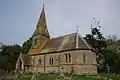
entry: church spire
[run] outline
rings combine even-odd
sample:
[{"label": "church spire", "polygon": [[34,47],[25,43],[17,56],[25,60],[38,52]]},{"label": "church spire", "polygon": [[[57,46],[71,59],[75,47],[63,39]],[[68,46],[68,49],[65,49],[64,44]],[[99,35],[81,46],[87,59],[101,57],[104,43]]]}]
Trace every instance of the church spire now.
[{"label": "church spire", "polygon": [[44,5],[43,3],[42,13],[41,11],[40,17],[36,26],[36,29],[33,35],[33,36],[42,35],[49,38],[50,37],[47,27],[46,19],[45,14]]}]

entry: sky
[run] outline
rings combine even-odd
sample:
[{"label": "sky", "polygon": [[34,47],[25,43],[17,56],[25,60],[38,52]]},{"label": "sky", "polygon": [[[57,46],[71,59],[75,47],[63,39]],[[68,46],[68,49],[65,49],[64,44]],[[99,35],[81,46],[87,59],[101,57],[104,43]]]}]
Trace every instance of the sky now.
[{"label": "sky", "polygon": [[20,44],[20,45],[25,41],[32,35],[34,31],[41,12],[42,6],[43,8],[43,3],[44,3],[47,22],[48,31],[50,32],[51,37],[55,37],[76,32],[76,26],[80,27],[79,28],[79,34],[82,36],[86,36],[84,35],[90,33],[90,31],[92,20],[94,17],[98,20],[100,21],[100,25],[102,26],[101,31],[104,35],[104,36],[111,35],[116,35],[120,36],[120,0],[0,0],[0,42],[11,45],[14,44]]}]

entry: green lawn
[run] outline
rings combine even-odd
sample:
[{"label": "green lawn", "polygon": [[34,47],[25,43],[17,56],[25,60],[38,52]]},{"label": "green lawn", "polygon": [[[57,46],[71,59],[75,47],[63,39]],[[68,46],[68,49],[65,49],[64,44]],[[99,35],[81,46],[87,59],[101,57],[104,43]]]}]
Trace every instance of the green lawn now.
[{"label": "green lawn", "polygon": [[[78,75],[80,76],[72,76],[71,80],[107,80],[103,78],[102,77],[92,76],[82,76]],[[41,74],[38,78],[37,76],[37,80],[56,80],[56,79],[57,77],[57,76],[53,74],[50,74],[46,75],[42,75],[41,77]],[[69,80],[71,79],[59,78],[61,79],[57,79],[58,80]],[[116,80],[116,79],[115,78],[115,80]]]},{"label": "green lawn", "polygon": [[112,74],[99,74],[100,76],[110,78],[108,79],[116,80],[120,80],[120,75]]},{"label": "green lawn", "polygon": [[[45,74],[41,74],[37,76],[36,79],[37,80],[120,80],[120,76],[119,75],[111,74],[101,74],[93,76],[88,76],[82,75],[84,76],[81,75],[73,76],[71,77],[73,78],[69,79],[65,78],[67,79],[59,77],[59,79],[55,79],[58,77],[54,74],[47,74],[43,75]],[[22,80],[31,80],[32,75],[26,74],[24,74],[24,79]],[[12,80],[14,79],[10,79],[6,77],[6,79],[4,80]]]},{"label": "green lawn", "polygon": [[[120,80],[120,76],[111,74],[107,75],[109,74],[99,74],[101,75],[91,76],[79,76],[81,75],[76,76],[72,76],[71,80]],[[57,78],[57,76],[53,74],[50,74],[46,75],[42,75],[38,77],[37,76],[37,80],[56,80],[56,76]],[[66,80],[62,78],[63,79],[57,79],[58,80]]]},{"label": "green lawn", "polygon": [[56,78],[57,76],[53,74],[48,74],[46,75],[40,75],[38,78],[37,76],[37,80],[56,80]]},{"label": "green lawn", "polygon": [[74,76],[76,77],[73,76],[72,80],[103,80],[105,79],[94,78],[90,76],[89,77],[85,76]]}]

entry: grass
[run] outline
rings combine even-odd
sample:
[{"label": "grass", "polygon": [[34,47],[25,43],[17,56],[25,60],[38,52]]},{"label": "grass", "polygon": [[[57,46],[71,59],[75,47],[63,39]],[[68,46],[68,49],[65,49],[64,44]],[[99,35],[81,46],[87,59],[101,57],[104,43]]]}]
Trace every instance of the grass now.
[{"label": "grass", "polygon": [[[111,74],[99,74],[101,75],[90,76],[80,75],[76,76],[72,76],[71,80],[120,80],[120,76],[119,75]],[[56,80],[56,76],[57,78],[57,76],[53,74],[49,74],[47,75],[41,75],[36,79],[39,80]],[[65,79],[57,79],[58,80],[67,80]],[[70,80],[69,78],[68,80]]]},{"label": "grass", "polygon": [[112,74],[98,74],[103,77],[107,77],[109,79],[116,80],[120,80],[120,75]]},{"label": "grass", "polygon": [[41,75],[36,79],[39,80],[56,80],[56,75],[52,74],[48,74],[46,75]]},{"label": "grass", "polygon": [[[100,74],[98,75],[92,76],[84,75],[80,75],[72,76],[71,80],[116,80],[120,80],[120,76],[119,75],[111,74]],[[43,74],[39,74],[36,78],[36,80],[69,80],[71,79],[69,79],[62,78],[56,79],[57,77],[57,75],[53,74],[44,74],[46,75]],[[22,80],[30,80],[32,76],[33,75],[25,74],[24,75],[24,79]],[[5,78],[7,79],[3,79],[6,80],[12,80],[14,79]]]},{"label": "grass", "polygon": [[[71,80],[104,80],[106,79],[99,78],[95,78],[91,76],[85,76],[79,75],[77,76],[72,76]],[[56,80],[56,79],[57,77],[57,76],[53,74],[49,74],[47,75],[42,75],[41,77],[41,75],[37,77],[37,80]],[[58,80],[69,80],[71,79],[59,78],[61,79],[57,79]]]},{"label": "grass", "polygon": [[74,76],[73,75],[72,80],[104,80],[102,79],[95,78],[88,76],[90,77],[84,76]]}]

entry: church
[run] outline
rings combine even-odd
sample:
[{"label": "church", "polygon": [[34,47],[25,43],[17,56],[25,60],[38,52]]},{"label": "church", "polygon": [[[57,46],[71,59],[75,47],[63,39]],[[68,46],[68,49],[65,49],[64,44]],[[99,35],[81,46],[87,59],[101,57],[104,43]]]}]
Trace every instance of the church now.
[{"label": "church", "polygon": [[84,38],[79,35],[78,31],[74,33],[68,34],[62,36],[54,37],[56,38],[51,38],[49,32],[47,28],[47,24],[46,19],[44,7],[43,7],[41,12],[40,17],[36,26],[36,28],[32,36],[32,44],[31,49],[27,52],[29,53],[23,54],[21,52],[16,63],[16,69],[21,69],[25,71],[23,72],[32,72],[49,73],[57,73],[61,72],[65,73],[82,74],[88,74],[92,75],[93,74],[97,74],[97,66],[95,50],[93,48]]}]

